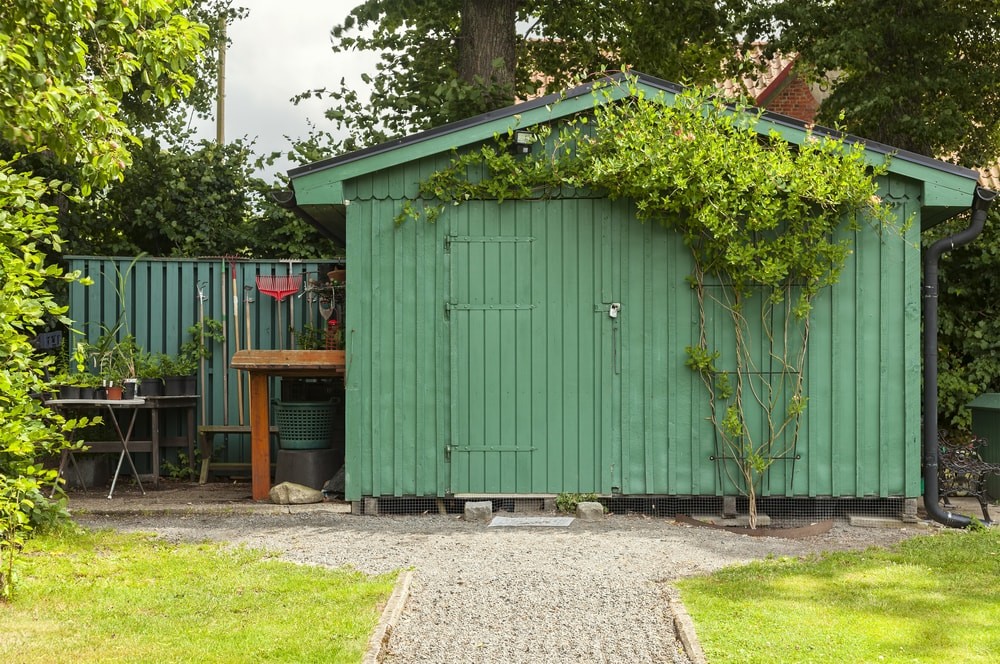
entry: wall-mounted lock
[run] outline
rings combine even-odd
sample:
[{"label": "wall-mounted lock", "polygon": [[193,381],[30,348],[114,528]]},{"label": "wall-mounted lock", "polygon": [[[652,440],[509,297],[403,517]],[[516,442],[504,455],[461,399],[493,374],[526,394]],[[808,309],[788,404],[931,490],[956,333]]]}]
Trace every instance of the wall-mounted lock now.
[{"label": "wall-mounted lock", "polygon": [[612,303],[608,313],[609,317],[613,319],[617,318],[621,308],[621,303]]}]

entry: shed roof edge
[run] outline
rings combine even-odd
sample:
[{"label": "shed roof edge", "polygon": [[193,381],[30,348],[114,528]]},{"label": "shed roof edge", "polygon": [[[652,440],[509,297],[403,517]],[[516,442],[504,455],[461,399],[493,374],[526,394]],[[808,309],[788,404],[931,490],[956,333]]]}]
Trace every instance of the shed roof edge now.
[{"label": "shed roof edge", "polygon": [[[485,113],[348,153],[289,169],[287,173],[292,180],[306,175],[352,163],[446,135],[554,104],[562,99],[573,98],[591,94],[595,85],[601,81],[595,81],[580,85],[566,91],[549,95]],[[773,124],[803,131],[810,129],[816,134],[843,138],[848,144],[861,144],[867,150],[889,157],[976,181],[980,179],[978,171],[946,162],[921,154],[904,150],[818,125],[809,126],[803,121],[774,112],[764,110],[762,117]],[[629,75],[635,76],[638,82],[658,90],[675,94],[684,91],[684,86],[638,72],[612,74],[601,80],[619,82]]]}]

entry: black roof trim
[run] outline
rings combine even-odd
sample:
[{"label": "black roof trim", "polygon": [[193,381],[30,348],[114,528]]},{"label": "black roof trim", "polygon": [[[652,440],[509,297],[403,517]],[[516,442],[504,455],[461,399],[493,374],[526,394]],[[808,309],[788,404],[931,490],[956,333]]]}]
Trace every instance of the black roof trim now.
[{"label": "black roof trim", "polygon": [[[572,98],[591,93],[595,84],[604,81],[620,82],[628,75],[635,76],[639,82],[654,88],[675,94],[684,91],[684,86],[638,72],[612,74],[603,78],[577,86],[567,91],[551,94],[522,103],[488,112],[366,148],[308,164],[288,170],[288,177],[293,178],[345,164],[401,147],[426,141],[440,136],[555,103],[562,99]],[[812,128],[813,133],[835,137],[843,137],[848,144],[862,144],[867,149],[902,160],[978,181],[979,175],[977,171],[912,152],[865,139],[815,124]],[[775,112],[765,111],[762,117],[775,124],[804,130],[808,123]]]}]

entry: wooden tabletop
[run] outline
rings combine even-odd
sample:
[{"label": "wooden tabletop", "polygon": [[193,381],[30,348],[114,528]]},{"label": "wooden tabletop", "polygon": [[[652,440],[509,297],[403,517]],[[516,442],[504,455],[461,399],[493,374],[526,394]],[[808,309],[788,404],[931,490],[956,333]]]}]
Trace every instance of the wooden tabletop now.
[{"label": "wooden tabletop", "polygon": [[232,359],[231,366],[236,369],[260,373],[287,376],[317,376],[343,373],[345,368],[345,351],[341,350],[242,350],[236,352]]}]

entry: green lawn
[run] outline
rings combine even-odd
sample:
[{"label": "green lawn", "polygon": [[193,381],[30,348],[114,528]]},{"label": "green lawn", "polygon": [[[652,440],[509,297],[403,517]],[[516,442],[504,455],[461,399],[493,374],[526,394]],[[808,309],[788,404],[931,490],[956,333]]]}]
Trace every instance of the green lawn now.
[{"label": "green lawn", "polygon": [[833,553],[807,559],[775,559],[722,570],[709,576],[678,582],[683,602],[695,622],[697,635],[711,664],[734,663],[837,662],[1000,663],[1000,528],[982,532],[949,531],[907,540],[889,550],[875,549],[852,553]]},{"label": "green lawn", "polygon": [[353,571],[322,569],[275,560],[264,552],[206,544],[173,544],[151,536],[102,532],[44,536],[32,540],[24,551],[12,603],[0,606],[0,662],[36,663],[69,662],[297,662],[359,662],[395,580],[395,574],[372,578]]}]

